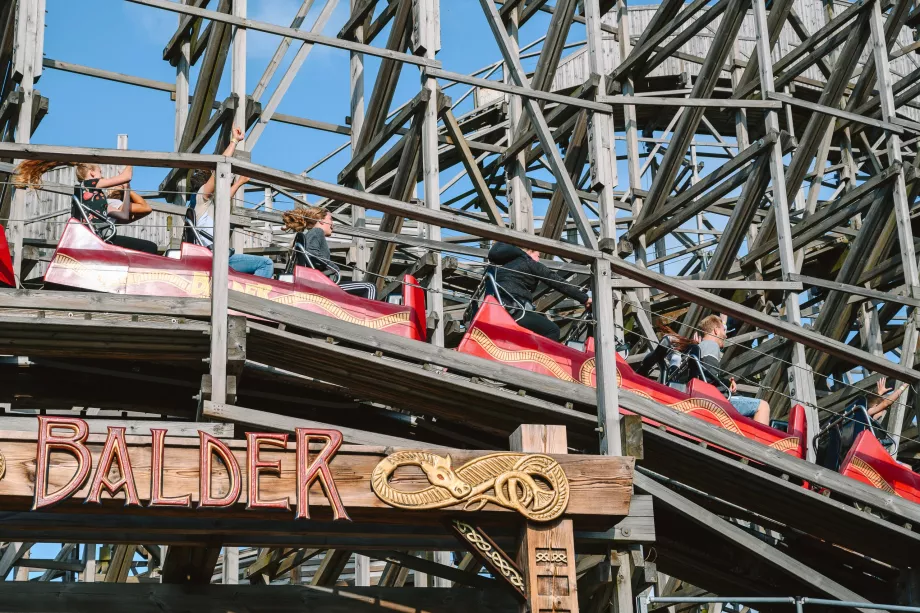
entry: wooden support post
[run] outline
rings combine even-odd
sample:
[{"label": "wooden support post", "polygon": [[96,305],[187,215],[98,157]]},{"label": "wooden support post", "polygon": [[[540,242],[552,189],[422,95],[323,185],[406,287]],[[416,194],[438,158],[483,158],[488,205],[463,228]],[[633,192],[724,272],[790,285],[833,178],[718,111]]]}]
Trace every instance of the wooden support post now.
[{"label": "wooden support post", "polygon": [[617,339],[614,324],[614,304],[609,260],[598,258],[594,265],[595,290],[593,300],[593,308],[597,322],[595,336],[596,350],[598,421],[600,436],[600,454],[621,456],[620,418],[618,399],[616,356]]},{"label": "wooden support post", "polygon": [[[314,47],[312,43],[301,41],[301,45],[281,79],[278,85],[263,108],[257,122],[247,139],[247,150],[251,151],[268,125],[302,65]],[[333,11],[338,4],[338,0],[327,0],[322,11],[315,21],[311,30],[311,34],[320,34],[331,16]],[[245,114],[242,114],[243,123],[236,124],[245,126]],[[240,100],[245,100],[245,91],[241,95]],[[238,108],[236,112],[240,114],[242,110]]]},{"label": "wooden support post", "polygon": [[[524,526],[518,558],[518,563],[525,576],[529,610],[534,612],[553,611],[564,611],[568,613],[578,613],[578,606],[573,528],[571,520],[559,520],[551,523],[539,524],[528,522]],[[563,454],[567,452],[567,442],[565,426],[522,425],[511,435],[511,449],[518,452]]]},{"label": "wooden support post", "polygon": [[222,578],[223,585],[234,585],[239,584],[239,547],[235,546],[225,546],[223,555]]},{"label": "wooden support post", "polygon": [[[44,34],[44,0],[18,0],[15,29],[15,54],[12,67],[14,76],[19,76],[19,109],[15,137],[15,143],[29,144],[33,129],[33,102],[36,94],[33,87],[36,79],[41,74]],[[17,189],[14,196],[8,224],[8,240],[12,255],[14,275],[21,284],[23,257],[23,244],[26,210],[26,200],[29,195],[25,189]]]},{"label": "wooden support post", "polygon": [[[511,227],[521,232],[534,233],[534,216],[530,182],[526,174],[526,157],[523,151],[519,151],[506,166],[508,198]],[[507,142],[512,143],[520,136],[519,130],[522,125],[523,109],[521,97],[510,93],[505,96],[508,108]],[[515,57],[519,57],[519,38],[518,29],[520,18],[520,3],[517,3],[510,11],[505,22],[510,46],[510,51]],[[512,85],[512,78],[506,68],[503,72],[505,82]]]},{"label": "wooden support post", "polygon": [[[631,197],[631,215],[633,220],[640,219],[643,207],[643,199],[634,191],[642,188],[641,177],[641,161],[639,155],[638,132],[638,123],[635,105],[624,104],[623,109],[625,123],[624,127],[627,158],[628,184]],[[630,20],[627,0],[621,0],[617,5],[617,24],[619,35],[618,44],[621,59],[629,57],[632,49],[630,34]],[[646,250],[647,242],[644,236],[640,234],[632,244],[636,265],[646,267],[647,257]],[[634,94],[634,86],[632,78],[627,77],[621,84],[623,96],[629,96]],[[641,301],[646,301],[649,297],[649,292],[647,288],[638,290],[638,296]]]},{"label": "wooden support post", "polygon": [[80,580],[88,583],[95,582],[96,568],[96,551],[97,545],[93,543],[84,544],[84,571],[82,572]]},{"label": "wooden support post", "polygon": [[[439,164],[438,151],[438,89],[436,79],[423,73],[422,78],[422,88],[430,93],[422,111],[421,144],[425,206],[430,210],[436,211],[440,210]],[[426,58],[434,60],[439,41],[440,22],[437,4],[440,0],[418,0],[420,9],[418,13],[420,40]],[[444,346],[444,306],[441,262],[440,257],[430,277],[428,289],[428,312],[436,317],[435,327],[430,341],[437,346]],[[428,226],[428,239],[441,241],[441,227],[432,224]]]},{"label": "wooden support post", "polygon": [[[352,156],[358,151],[359,139],[365,123],[365,97],[364,54],[357,52],[350,52],[350,106],[351,128],[350,136]],[[364,281],[368,263],[369,252],[366,237],[354,236],[353,240],[355,268],[352,272],[352,282]],[[352,205],[351,209],[352,221],[352,226],[358,228],[364,228],[366,223],[365,208],[357,205]],[[362,165],[356,172],[354,188],[361,190],[365,189],[366,175],[366,166]],[[365,26],[367,19],[360,19],[354,30],[354,36],[357,43],[364,43]],[[360,0],[350,0],[351,9],[353,17],[356,8],[366,7],[367,3]]]},{"label": "wooden support post", "polygon": [[[785,170],[781,143],[779,137],[779,121],[775,111],[768,109],[765,113],[766,131],[776,136],[775,142],[770,145],[770,166],[773,190],[773,201],[782,272],[784,281],[792,280],[790,275],[798,273],[792,245]],[[804,346],[794,342],[791,349],[792,365],[788,370],[792,403],[805,405],[806,412],[807,431],[813,433],[819,431],[819,420],[813,373],[806,360]],[[765,101],[773,91],[773,78],[765,0],[753,0],[753,8],[756,37],[756,45],[761,84],[761,95]],[[791,325],[801,325],[799,298],[798,292],[788,291],[785,298],[786,319]],[[812,437],[808,437],[806,460],[814,462],[816,457]]]},{"label": "wooden support post", "polygon": [[214,196],[214,212],[215,222],[212,267],[211,324],[211,349],[210,353],[211,399],[214,403],[222,404],[227,402],[227,358],[228,336],[228,265],[229,255],[231,165],[226,162],[219,162],[215,171],[216,181]]},{"label": "wooden support post", "polygon": [[354,583],[356,587],[365,587],[370,586],[370,558],[361,554],[355,554],[355,581]]},{"label": "wooden support post", "polygon": [[[524,107],[542,145],[550,167],[562,192],[583,242],[587,246],[592,249],[597,249],[597,239],[593,229],[587,218],[573,181],[566,171],[564,162],[547,123],[539,103],[536,99],[529,97],[524,101]],[[488,22],[499,47],[508,69],[518,87],[532,89],[519,58],[512,53],[512,47],[493,0],[480,0]]]},{"label": "wooden support post", "polygon": [[[247,124],[246,84],[247,30],[243,27],[237,26],[233,28],[232,41],[231,80],[231,94],[235,94],[238,100],[233,117],[233,125],[238,126],[245,132]],[[245,19],[247,11],[247,0],[233,0],[233,17]],[[244,140],[237,144],[237,151],[244,151],[248,149],[245,139]]]},{"label": "wooden support post", "polygon": [[[920,278],[918,274],[917,254],[914,249],[914,241],[910,209],[912,205],[907,193],[901,155],[901,138],[896,134],[890,133],[886,136],[888,164],[899,166],[892,193],[901,263],[908,296],[920,299]],[[892,92],[893,80],[880,5],[878,1],[873,2],[869,14],[872,52],[877,74],[879,97],[883,121],[890,122],[896,118],[896,110]],[[900,362],[903,367],[913,367],[917,348],[918,309],[914,309],[905,322],[905,333],[901,349]],[[903,394],[892,408],[889,416],[887,429],[896,439],[900,435],[907,407],[908,394]]]}]

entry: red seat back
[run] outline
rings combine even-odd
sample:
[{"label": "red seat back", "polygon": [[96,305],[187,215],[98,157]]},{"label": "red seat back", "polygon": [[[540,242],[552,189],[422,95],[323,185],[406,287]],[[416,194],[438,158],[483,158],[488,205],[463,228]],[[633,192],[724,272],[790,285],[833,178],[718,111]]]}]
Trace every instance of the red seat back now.
[{"label": "red seat back", "polygon": [[16,283],[12,264],[11,253],[6,239],[4,227],[0,224],[0,286],[16,287]]}]

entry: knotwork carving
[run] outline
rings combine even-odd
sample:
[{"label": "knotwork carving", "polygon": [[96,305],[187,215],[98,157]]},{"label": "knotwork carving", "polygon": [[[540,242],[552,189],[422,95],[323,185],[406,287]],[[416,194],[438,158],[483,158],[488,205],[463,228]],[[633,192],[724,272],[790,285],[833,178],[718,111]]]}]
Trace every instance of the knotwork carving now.
[{"label": "knotwork carving", "polygon": [[468,524],[458,520],[454,520],[453,524],[457,531],[485,557],[491,562],[492,566],[498,570],[514,587],[522,591],[525,589],[523,577],[514,566],[509,563],[501,553],[482,537],[476,529]]},{"label": "knotwork carving", "polygon": [[[377,465],[371,477],[372,488],[380,499],[394,507],[415,510],[446,508],[464,502],[463,510],[478,511],[490,503],[517,511],[531,521],[546,522],[560,517],[565,510],[569,499],[568,481],[562,467],[553,459],[545,455],[504,452],[487,455],[473,460],[454,470],[450,456],[442,457],[430,452],[418,451],[402,451],[390,455]],[[414,491],[397,490],[390,483],[390,476],[401,466],[417,466],[424,472],[430,484],[427,488]]]}]

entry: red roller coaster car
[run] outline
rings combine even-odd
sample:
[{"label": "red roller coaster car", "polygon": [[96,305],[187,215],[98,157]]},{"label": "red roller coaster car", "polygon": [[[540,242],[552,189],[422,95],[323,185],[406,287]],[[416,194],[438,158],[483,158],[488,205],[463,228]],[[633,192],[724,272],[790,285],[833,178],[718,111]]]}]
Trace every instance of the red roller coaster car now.
[{"label": "red roller coaster car", "polygon": [[[539,336],[520,326],[492,296],[487,296],[472,321],[458,348],[460,352],[468,353],[560,379],[592,386],[597,385],[594,352],[584,352]],[[617,357],[617,378],[619,386],[652,399],[660,403],[794,456],[803,458],[805,451],[805,416],[803,407],[796,405],[792,410],[787,433],[765,426],[739,414],[714,386],[696,379],[692,380],[686,394],[637,374],[625,361]]]},{"label": "red roller coaster car", "polygon": [[[98,236],[85,224],[73,218],[66,226],[45,276],[46,283],[107,293],[205,298],[210,296],[212,255],[208,248],[183,242],[177,258],[148,254],[108,244]],[[263,278],[230,270],[229,281],[230,289],[412,339],[423,341],[426,337],[424,292],[411,276],[403,286],[403,305],[397,305],[358,297],[347,293],[321,273],[311,268],[295,266],[292,282]]]}]

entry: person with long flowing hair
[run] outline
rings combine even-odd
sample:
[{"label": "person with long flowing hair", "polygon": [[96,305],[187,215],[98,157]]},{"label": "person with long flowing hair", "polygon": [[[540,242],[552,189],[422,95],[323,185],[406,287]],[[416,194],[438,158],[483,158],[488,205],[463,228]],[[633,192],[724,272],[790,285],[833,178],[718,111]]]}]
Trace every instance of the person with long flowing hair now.
[{"label": "person with long flowing hair", "polygon": [[[19,164],[15,171],[14,183],[20,189],[41,189],[43,175],[59,167],[74,167],[77,183],[74,189],[74,195],[83,206],[97,214],[101,219],[91,217],[90,221],[96,228],[106,224],[105,219],[110,220],[116,224],[127,224],[148,215],[152,210],[149,204],[137,193],[128,189],[128,185],[133,176],[133,166],[128,166],[116,176],[107,178],[103,176],[101,168],[98,164],[29,160],[25,160]],[[158,252],[157,245],[152,241],[116,234],[106,239],[113,245],[153,254]],[[80,212],[75,209],[74,216],[80,218]]]},{"label": "person with long flowing hair", "polygon": [[[285,229],[304,235],[304,245],[309,265],[329,277],[338,279],[341,272],[337,264],[333,261],[327,239],[333,234],[334,222],[331,212],[323,207],[305,206],[299,206],[294,209],[283,212],[282,217]],[[342,289],[351,294],[369,299],[376,299],[376,288],[374,284],[362,282],[338,283]]]}]

